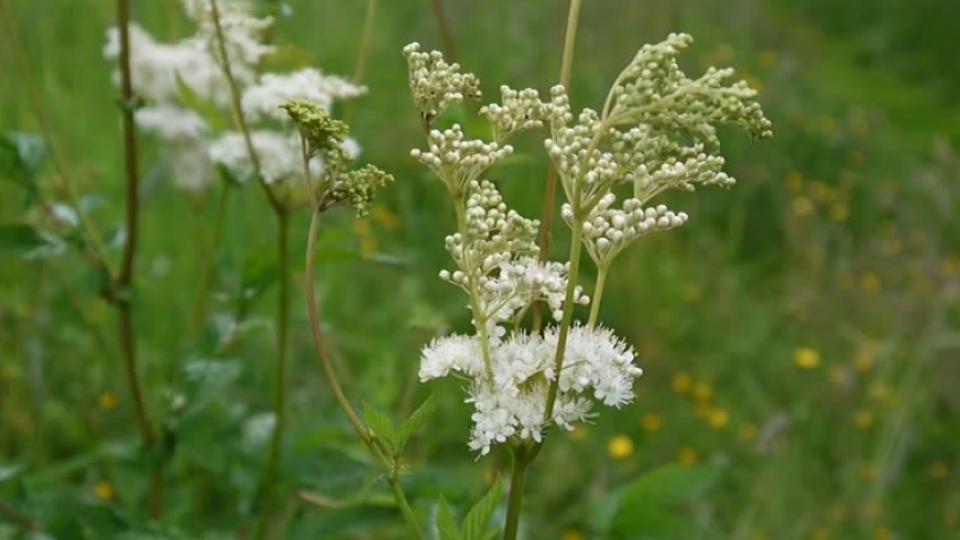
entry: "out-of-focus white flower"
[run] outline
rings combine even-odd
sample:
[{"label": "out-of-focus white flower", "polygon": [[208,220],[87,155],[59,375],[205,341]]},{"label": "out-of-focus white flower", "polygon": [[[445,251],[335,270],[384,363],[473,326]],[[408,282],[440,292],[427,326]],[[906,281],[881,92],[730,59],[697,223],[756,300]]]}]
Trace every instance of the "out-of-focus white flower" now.
[{"label": "out-of-focus white flower", "polygon": [[[269,184],[303,178],[303,168],[299,135],[295,131],[287,132],[268,130],[259,130],[251,133],[252,144],[259,160],[264,181]],[[211,142],[209,149],[210,160],[225,167],[242,180],[250,178],[254,172],[242,133],[230,131]],[[324,171],[324,162],[319,156],[310,160],[311,175],[318,176]],[[343,146],[348,155],[352,158],[359,154],[359,145],[352,139],[346,139]]]},{"label": "out-of-focus white flower", "polygon": [[207,124],[196,112],[172,105],[161,104],[138,109],[135,114],[135,118],[138,125],[146,131],[152,132],[165,140],[182,140],[199,138],[207,132]]},{"label": "out-of-focus white flower", "polygon": [[335,100],[358,97],[366,93],[366,87],[356,85],[338,76],[322,74],[319,70],[309,68],[286,74],[265,73],[256,84],[247,88],[242,97],[242,109],[249,119],[256,120],[264,116],[286,121],[287,115],[279,106],[290,100],[303,100],[315,103],[329,110]]},{"label": "out-of-focus white flower", "polygon": [[[480,337],[454,336],[436,339],[422,351],[420,377],[423,381],[446,376],[453,372],[472,378],[466,401],[473,404],[475,409],[469,447],[483,454],[488,453],[491,445],[504,442],[511,437],[540,441],[545,427],[544,420],[549,385],[556,377],[554,370],[558,331],[552,327],[543,336],[515,334],[502,341],[491,343],[493,381],[486,376]],[[557,400],[551,422],[566,429],[588,419],[594,401],[618,408],[634,398],[633,384],[643,371],[634,364],[635,352],[609,329],[575,326],[570,329],[564,357],[564,367],[559,376]]]},{"label": "out-of-focus white flower", "polygon": [[188,191],[199,191],[204,189],[212,183],[214,177],[209,154],[208,142],[203,138],[189,140],[173,141],[170,147],[172,154],[172,178],[174,185]]}]

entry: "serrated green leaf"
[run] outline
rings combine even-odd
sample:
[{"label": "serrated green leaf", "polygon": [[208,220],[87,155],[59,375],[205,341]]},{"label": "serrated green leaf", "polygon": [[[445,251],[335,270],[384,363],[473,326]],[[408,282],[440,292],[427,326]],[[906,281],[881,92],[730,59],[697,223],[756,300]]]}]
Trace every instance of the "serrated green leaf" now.
[{"label": "serrated green leaf", "polygon": [[376,438],[382,442],[393,456],[398,455],[400,448],[398,444],[397,431],[392,421],[388,416],[377,410],[368,404],[364,403],[364,415],[366,423]]},{"label": "serrated green leaf", "polygon": [[437,514],[436,521],[437,529],[439,534],[440,540],[464,540],[457,525],[451,509],[445,498],[441,497],[440,503]]},{"label": "serrated green leaf", "polygon": [[10,224],[6,225],[0,225],[0,252],[6,251],[21,252],[28,252],[35,249],[51,245],[51,242],[35,229],[31,226],[26,224]]},{"label": "serrated green leaf", "polygon": [[409,416],[400,426],[397,437],[399,446],[401,450],[406,444],[411,436],[419,430],[430,418],[434,413],[436,409],[436,400],[433,394],[428,399]]},{"label": "serrated green leaf", "polygon": [[463,535],[466,540],[478,540],[485,535],[488,530],[487,524],[495,511],[500,499],[502,492],[502,480],[498,477],[494,484],[482,498],[472,507],[464,518],[463,527]]}]

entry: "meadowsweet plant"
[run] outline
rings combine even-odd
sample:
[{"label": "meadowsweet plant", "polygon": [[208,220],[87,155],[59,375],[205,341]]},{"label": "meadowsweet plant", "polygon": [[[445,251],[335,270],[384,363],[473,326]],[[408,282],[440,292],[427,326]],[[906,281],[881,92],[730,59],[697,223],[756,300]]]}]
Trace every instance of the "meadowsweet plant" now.
[{"label": "meadowsweet plant", "polygon": [[[404,47],[412,95],[427,133],[427,146],[410,154],[436,174],[449,192],[458,228],[444,240],[454,266],[440,272],[440,278],[463,290],[472,318],[473,334],[441,336],[423,348],[419,373],[422,381],[451,376],[466,378],[466,400],[474,409],[467,447],[482,456],[498,445],[510,446],[514,454],[511,493],[504,538],[516,536],[526,466],[538,453],[552,426],[568,429],[596,417],[596,404],[620,407],[632,401],[635,383],[642,373],[634,348],[597,321],[606,276],[616,256],[639,237],[685,225],[689,216],[652,201],[668,190],[694,191],[699,186],[731,187],[736,181],[724,172],[716,127],[724,123],[741,127],[755,137],[771,136],[771,125],[754,99],[756,94],[745,82],[730,82],[733,70],[711,68],[698,78],[689,78],[679,67],[676,56],[693,41],[687,34],[672,34],[661,43],[643,46],[614,82],[601,108],[573,112],[565,87],[554,86],[544,101],[537,90],[501,87],[501,102],[483,106],[478,113],[488,121],[493,140],[470,137],[459,124],[440,129],[443,113],[451,104],[481,99],[477,77],[444,60],[441,52],[423,52],[417,42]],[[548,127],[543,147],[557,171],[565,199],[560,214],[571,231],[569,258],[565,261],[541,261],[537,239],[539,223],[511,210],[491,178],[491,168],[514,152],[508,138],[519,131]],[[580,281],[581,251],[586,251],[598,274],[592,295],[584,294]],[[539,302],[548,305],[553,321],[544,328],[527,327],[524,316]],[[588,305],[592,308],[585,322],[574,322],[574,305]]]}]

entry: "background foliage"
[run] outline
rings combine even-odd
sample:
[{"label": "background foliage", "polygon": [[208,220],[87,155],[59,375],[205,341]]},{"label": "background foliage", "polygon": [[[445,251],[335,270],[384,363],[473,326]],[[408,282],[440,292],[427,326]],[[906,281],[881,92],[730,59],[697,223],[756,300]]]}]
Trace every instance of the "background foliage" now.
[{"label": "background foliage", "polygon": [[[645,240],[618,261],[602,316],[639,350],[644,369],[636,405],[605,414],[589,429],[553,436],[529,477],[524,529],[528,538],[939,539],[960,537],[960,223],[954,217],[960,201],[960,66],[954,44],[960,4],[935,0],[671,2],[594,0],[584,2],[571,94],[575,106],[597,106],[612,79],[640,45],[682,29],[698,39],[683,63],[690,74],[713,64],[732,64],[759,90],[777,137],[757,144],[728,133],[729,168],[741,182],[734,190],[671,195],[670,206],[692,214],[689,226]],[[230,189],[222,244],[209,247],[220,186],[194,198],[170,186],[164,152],[145,139],[143,238],[135,305],[148,406],[165,431],[163,449],[148,455],[139,448],[115,341],[114,312],[96,296],[100,279],[62,239],[24,225],[36,214],[32,183],[52,184],[53,174],[7,47],[0,50],[0,174],[0,241],[0,500],[42,524],[56,538],[232,538],[251,525],[270,426],[274,230],[268,208],[254,186]],[[438,332],[467,328],[469,320],[458,293],[434,277],[446,260],[441,236],[453,226],[440,184],[406,156],[420,136],[399,51],[410,40],[441,47],[428,1],[381,1],[367,79],[371,92],[348,111],[365,157],[398,177],[364,222],[343,213],[328,219],[320,243],[318,278],[329,332],[342,354],[341,370],[349,392],[399,420],[435,392],[437,415],[408,445],[407,489],[422,516],[436,515],[442,495],[459,518],[486,491],[510,458],[504,453],[477,460],[465,449],[469,410],[457,385],[416,383],[418,348]],[[11,5],[67,163],[78,178],[83,202],[117,258],[122,207],[121,159],[116,94],[101,52],[114,7],[105,0],[19,0]],[[299,247],[295,250],[289,434],[281,469],[285,538],[401,538],[404,530],[391,500],[326,391],[309,344]],[[565,1],[446,1],[459,61],[479,75],[491,100],[501,83],[547,89],[557,78],[566,6]],[[280,66],[317,65],[332,73],[351,74],[366,1],[291,1],[292,13],[277,22]],[[546,168],[536,137],[524,136],[517,157],[493,173],[518,211],[538,216]],[[135,1],[135,18],[160,37],[189,32],[171,0]],[[147,472],[158,459],[167,465],[167,516],[152,525],[143,515]],[[192,320],[202,264],[213,264],[211,320]],[[303,246],[307,215],[294,219],[294,246]],[[27,537],[0,515],[0,538]],[[558,224],[556,251],[565,252],[565,232]]]}]

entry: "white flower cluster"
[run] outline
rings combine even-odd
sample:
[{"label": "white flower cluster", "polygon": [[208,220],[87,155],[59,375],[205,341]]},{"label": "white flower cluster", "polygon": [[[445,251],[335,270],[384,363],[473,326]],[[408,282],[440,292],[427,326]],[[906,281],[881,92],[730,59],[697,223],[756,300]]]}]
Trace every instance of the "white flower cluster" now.
[{"label": "white flower cluster", "polygon": [[258,83],[246,89],[242,98],[242,109],[249,119],[256,120],[267,117],[279,120],[286,120],[287,116],[280,106],[287,101],[304,100],[315,103],[329,110],[335,100],[354,98],[364,95],[367,90],[365,86],[356,85],[340,77],[321,74],[319,70],[309,68],[286,74],[265,73],[260,79]]},{"label": "white flower cluster", "polygon": [[[548,304],[557,319],[562,308],[567,284],[567,264],[554,262],[540,262],[537,258],[539,251],[536,241],[539,221],[527,219],[507,207],[496,187],[488,181],[473,182],[470,188],[471,194],[466,203],[464,230],[445,237],[446,248],[459,268],[453,272],[442,270],[439,277],[462,288],[475,302],[474,322],[485,321],[491,339],[498,339],[506,331],[496,325],[522,315],[535,301],[542,300]],[[577,289],[576,301],[587,304],[588,298]]]},{"label": "white flower cluster", "polygon": [[497,140],[501,140],[518,131],[542,128],[544,120],[550,115],[552,108],[549,104],[542,103],[537,90],[529,88],[517,91],[505,85],[501,87],[501,104],[489,104],[482,107],[478,113],[483,116],[493,125]]},{"label": "white flower cluster", "polygon": [[424,381],[457,373],[471,378],[467,399],[475,408],[469,446],[482,454],[488,453],[491,445],[504,442],[513,437],[541,442],[544,429],[551,423],[567,429],[590,418],[593,401],[618,408],[634,399],[633,384],[643,371],[635,365],[635,351],[607,329],[574,326],[570,331],[564,355],[564,368],[559,375],[557,403],[550,418],[545,418],[546,399],[550,383],[555,380],[554,359],[558,336],[556,328],[550,328],[542,336],[518,333],[492,347],[493,381],[487,379],[479,338],[454,335],[436,339],[422,351],[420,378]]},{"label": "white flower cluster", "polygon": [[407,60],[410,86],[414,100],[420,111],[423,119],[428,125],[450,105],[468,99],[478,99],[482,96],[477,77],[471,73],[461,73],[459,63],[447,63],[441,52],[435,51],[429,53],[421,52],[419,43],[411,43],[403,48],[403,53]]},{"label": "white flower cluster", "polygon": [[[601,268],[608,268],[614,257],[633,241],[652,232],[672,229],[684,225],[688,219],[687,213],[675,213],[662,204],[655,207],[643,208],[639,199],[631,198],[624,201],[621,209],[612,207],[617,198],[609,192],[595,207],[586,221],[582,223],[583,237],[587,251],[596,265]],[[573,227],[573,208],[566,202],[562,208],[562,216]]]},{"label": "white flower cluster", "polygon": [[431,130],[428,136],[429,148],[425,150],[415,149],[411,150],[411,156],[433,170],[446,184],[452,195],[459,196],[466,194],[469,186],[494,164],[504,159],[513,153],[513,147],[509,145],[501,145],[496,142],[486,143],[480,140],[466,139],[460,124],[454,124],[451,128],[443,131]]},{"label": "white flower cluster", "polygon": [[[171,156],[174,183],[189,190],[201,190],[214,179],[213,164],[225,167],[238,179],[250,179],[253,169],[242,135],[231,131],[216,133],[208,120],[212,110],[228,118],[232,98],[228,81],[225,77],[209,0],[182,0],[185,13],[197,26],[197,34],[174,43],[161,43],[136,24],[130,24],[131,72],[135,91],[148,102],[136,111],[136,121],[141,128],[154,134],[166,144],[164,148]],[[263,43],[263,35],[272,23],[272,19],[252,17],[253,4],[244,0],[219,0],[220,23],[232,73],[242,92],[242,110],[254,129],[252,137],[266,183],[276,183],[301,176],[302,170],[299,141],[280,105],[288,100],[303,99],[314,101],[328,109],[335,100],[360,96],[367,90],[338,77],[326,75],[315,69],[304,69],[288,74],[258,73],[258,66],[275,47]],[[114,62],[119,58],[119,31],[115,28],[108,30],[104,56]],[[355,154],[359,149],[355,142],[347,140],[346,151]],[[323,161],[315,159],[310,166],[319,171]]]}]

